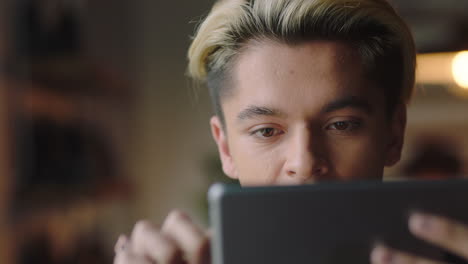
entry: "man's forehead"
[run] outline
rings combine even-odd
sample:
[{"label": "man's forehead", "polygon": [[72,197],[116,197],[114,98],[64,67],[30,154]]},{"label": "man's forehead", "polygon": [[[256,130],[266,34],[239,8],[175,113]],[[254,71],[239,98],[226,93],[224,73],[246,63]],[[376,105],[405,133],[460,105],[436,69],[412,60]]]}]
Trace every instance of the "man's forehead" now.
[{"label": "man's forehead", "polygon": [[[268,61],[272,69],[278,69],[278,66],[285,66],[285,58],[291,58],[292,63],[298,60],[305,60],[312,68],[317,69],[327,67],[347,66],[346,64],[350,62],[355,66],[361,63],[361,57],[359,51],[355,46],[342,41],[322,40],[315,40],[305,41],[293,44],[285,43],[273,40],[261,40],[263,41],[248,42],[245,47],[239,55],[237,62],[242,61],[248,61],[248,64],[254,67],[263,61]],[[245,64],[239,67],[240,69],[245,68]],[[327,58],[332,56],[333,60]],[[292,68],[296,65],[293,63]],[[281,61],[281,64],[276,63]],[[309,60],[311,56],[313,59]],[[328,56],[323,56],[325,54]]]},{"label": "man's forehead", "polygon": [[297,45],[290,45],[279,43],[274,43],[268,42],[256,44],[258,47],[244,51],[236,60],[232,69],[232,86],[237,87],[248,86],[246,91],[250,94],[256,92],[251,89],[252,84],[259,85],[266,85],[273,88],[280,84],[294,87],[300,85],[306,85],[311,88],[317,85],[323,85],[319,82],[334,83],[341,86],[349,86],[349,82],[361,82],[365,77],[361,61],[360,56],[350,55],[355,53],[350,46],[330,41],[325,42],[321,41],[316,42],[315,41]]},{"label": "man's forehead", "polygon": [[[310,43],[309,47],[292,46],[280,43],[256,43],[257,47],[252,49],[238,58],[234,67],[233,86],[231,98],[226,98],[225,103],[234,99],[237,109],[231,113],[241,120],[247,117],[256,115],[285,116],[294,110],[301,111],[308,111],[325,113],[345,108],[353,108],[361,110],[367,113],[371,113],[378,107],[381,100],[375,100],[383,94],[362,72],[362,66],[360,61],[353,61],[354,56],[348,56],[345,52],[334,52],[335,49],[349,49],[349,46],[329,42]],[[284,49],[288,50],[284,56],[277,56],[273,49],[269,53],[261,48],[270,48]],[[289,53],[298,53],[291,57],[285,56]],[[380,101],[374,106],[374,101]]]}]

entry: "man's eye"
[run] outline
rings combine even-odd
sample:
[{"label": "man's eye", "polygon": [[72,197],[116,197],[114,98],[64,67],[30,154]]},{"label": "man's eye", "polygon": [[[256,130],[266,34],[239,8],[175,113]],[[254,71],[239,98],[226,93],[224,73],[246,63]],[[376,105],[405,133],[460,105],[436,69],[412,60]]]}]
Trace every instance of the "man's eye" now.
[{"label": "man's eye", "polygon": [[333,123],[326,127],[330,130],[347,131],[351,131],[356,129],[360,127],[360,122],[354,121],[339,121]]},{"label": "man's eye", "polygon": [[252,133],[253,134],[260,137],[265,138],[273,137],[274,136],[280,133],[281,132],[277,129],[273,128],[262,128],[257,130]]}]

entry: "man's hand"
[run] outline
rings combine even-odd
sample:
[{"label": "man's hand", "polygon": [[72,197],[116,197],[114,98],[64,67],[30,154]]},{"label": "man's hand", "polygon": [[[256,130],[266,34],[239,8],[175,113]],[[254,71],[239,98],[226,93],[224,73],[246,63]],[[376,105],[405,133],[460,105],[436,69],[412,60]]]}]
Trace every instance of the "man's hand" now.
[{"label": "man's hand", "polygon": [[[415,236],[442,248],[443,248],[464,260],[468,263],[468,226],[462,224],[458,222],[438,216],[419,213],[411,215],[409,222],[409,229]],[[382,245],[380,245],[375,248],[371,254],[371,262],[374,264],[398,264],[414,263],[421,264],[429,264],[442,263],[426,259],[403,252],[389,248]]]},{"label": "man's hand", "polygon": [[130,238],[121,235],[115,246],[115,253],[114,264],[208,264],[210,261],[209,250],[210,250],[208,237],[204,231],[195,225],[185,213],[176,210],[171,212],[160,229],[148,221],[142,220],[135,225]]}]

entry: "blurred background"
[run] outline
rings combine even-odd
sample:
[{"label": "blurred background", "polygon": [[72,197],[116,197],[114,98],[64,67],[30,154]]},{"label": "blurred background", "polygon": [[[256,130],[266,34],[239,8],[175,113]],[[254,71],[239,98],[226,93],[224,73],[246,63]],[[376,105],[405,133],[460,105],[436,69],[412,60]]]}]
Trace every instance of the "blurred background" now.
[{"label": "blurred background", "polygon": [[[208,123],[211,107],[206,89],[196,89],[185,76],[187,48],[197,22],[207,14],[213,0],[154,1],[150,0],[131,1],[43,0],[1,0],[0,5],[0,231],[0,263],[111,263],[114,243],[120,233],[129,233],[136,219],[147,218],[160,223],[171,208],[187,210],[200,223],[206,225],[205,192],[212,181],[225,179],[221,172],[215,146],[211,139]],[[425,178],[430,179],[468,175],[468,54],[459,51],[468,50],[468,0],[393,0],[392,2],[411,26],[420,53],[417,92],[409,109],[408,128],[403,160],[385,173],[387,179]]]}]

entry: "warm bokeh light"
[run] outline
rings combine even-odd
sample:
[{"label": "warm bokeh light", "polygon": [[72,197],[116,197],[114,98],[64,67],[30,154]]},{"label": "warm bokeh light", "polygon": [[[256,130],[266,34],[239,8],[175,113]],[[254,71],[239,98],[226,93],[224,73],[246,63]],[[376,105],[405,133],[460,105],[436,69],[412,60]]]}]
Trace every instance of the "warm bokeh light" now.
[{"label": "warm bokeh light", "polygon": [[468,91],[468,51],[462,51],[458,52],[450,52],[434,53],[418,54],[417,59],[417,72],[416,79],[417,83],[426,84],[434,84],[447,85],[451,87],[457,87],[457,90]]},{"label": "warm bokeh light", "polygon": [[453,78],[452,69],[452,63],[453,59],[457,53],[453,52],[444,52],[440,53],[433,53],[417,54],[417,69],[416,79],[417,83],[426,84],[439,84],[444,85],[449,84],[454,82]]},{"label": "warm bokeh light", "polygon": [[453,77],[455,81],[461,88],[466,89],[468,90],[468,51],[462,51],[457,54],[454,58],[452,64],[452,69]]}]

